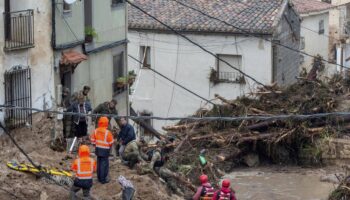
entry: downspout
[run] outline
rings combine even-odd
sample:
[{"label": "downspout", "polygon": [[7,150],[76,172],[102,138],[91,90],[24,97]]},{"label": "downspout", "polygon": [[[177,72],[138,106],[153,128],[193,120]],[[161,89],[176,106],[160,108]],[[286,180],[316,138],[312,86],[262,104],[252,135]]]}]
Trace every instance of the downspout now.
[{"label": "downspout", "polygon": [[56,9],[56,3],[55,1],[57,0],[52,0],[52,29],[51,44],[53,49],[56,49],[56,28],[55,30],[56,26],[56,22],[55,18],[56,12],[55,7]]}]

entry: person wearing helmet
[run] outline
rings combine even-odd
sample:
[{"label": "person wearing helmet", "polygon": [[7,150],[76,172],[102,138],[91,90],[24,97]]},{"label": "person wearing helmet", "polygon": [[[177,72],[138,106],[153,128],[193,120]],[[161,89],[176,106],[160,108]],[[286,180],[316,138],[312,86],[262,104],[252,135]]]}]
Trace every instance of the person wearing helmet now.
[{"label": "person wearing helmet", "polygon": [[85,145],[81,145],[79,148],[79,158],[75,159],[73,163],[71,169],[76,173],[73,186],[71,188],[70,198],[71,200],[75,200],[76,198],[76,192],[77,192],[81,189],[83,190],[83,194],[84,198],[89,198],[90,196],[90,188],[91,190],[93,184],[93,180],[92,178],[93,174],[96,170],[96,162],[94,159],[90,158],[90,151],[89,147]]},{"label": "person wearing helmet", "polygon": [[226,179],[222,181],[222,188],[214,193],[212,200],[236,200],[235,194],[230,188],[230,180]]},{"label": "person wearing helmet", "polygon": [[193,197],[192,199],[195,200],[211,200],[213,196],[215,191],[211,184],[208,181],[208,176],[204,174],[200,176],[199,179],[201,183],[201,184],[200,188],[199,186],[196,193]]},{"label": "person wearing helmet", "polygon": [[109,169],[109,160],[110,150],[114,142],[114,139],[112,134],[108,129],[109,121],[107,117],[101,117],[98,123],[98,127],[91,136],[91,143],[96,147],[95,152],[95,153],[97,157],[97,165],[98,165],[97,169],[98,181],[103,184],[108,183],[109,181],[108,177]]}]

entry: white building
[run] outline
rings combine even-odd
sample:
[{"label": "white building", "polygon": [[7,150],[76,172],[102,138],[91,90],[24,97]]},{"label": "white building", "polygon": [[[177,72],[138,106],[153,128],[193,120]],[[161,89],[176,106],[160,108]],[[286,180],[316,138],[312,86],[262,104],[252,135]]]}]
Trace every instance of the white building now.
[{"label": "white building", "polygon": [[[69,5],[66,0],[5,0],[0,2],[0,9],[3,13],[0,17],[0,83],[0,105],[6,104],[11,106],[30,107],[40,109],[52,109],[60,103],[62,86],[70,89],[72,93],[81,90],[85,84],[92,88],[89,96],[94,107],[113,98],[118,100],[118,110],[121,115],[127,115],[129,106],[128,101],[128,85],[124,84],[120,87],[116,87],[117,78],[126,77],[128,73],[126,61],[127,33],[127,4],[122,0],[103,0],[95,1],[91,0],[77,1]],[[0,122],[4,122],[10,128],[16,128],[32,122],[32,111],[0,111]],[[89,33],[94,32],[95,38],[89,38]]]},{"label": "white building", "polygon": [[[132,2],[172,27],[178,30],[222,59],[265,84],[276,82],[282,85],[293,83],[298,74],[299,58],[299,53],[291,51],[267,41],[261,38],[265,38],[299,49],[300,23],[299,16],[288,1],[272,0],[267,1],[253,0],[243,4],[239,1],[226,0],[222,1],[212,1],[194,0],[186,3],[246,30],[242,31],[209,18],[188,8],[182,6],[173,1],[159,0],[137,0]],[[133,86],[132,106],[138,113],[163,117],[183,117],[191,115],[202,106],[204,106],[206,102],[178,87],[146,68],[151,68],[207,99],[214,99],[215,93],[230,99],[249,93],[257,87],[256,83],[204,51],[168,30],[160,24],[140,12],[136,8],[129,7],[129,37],[128,54],[144,62],[143,66],[138,62],[130,58],[128,61],[130,70],[135,70],[138,75],[136,82]],[[156,120],[151,122],[158,131],[162,126],[173,123]],[[247,36],[246,31],[255,36]],[[208,78],[212,76],[212,82]]]},{"label": "white building", "polygon": [[[333,5],[315,0],[293,0],[296,9],[299,13],[302,19],[301,26],[301,40],[300,49],[304,52],[311,55],[315,56],[320,55],[326,60],[330,59],[329,52],[329,47],[330,43],[329,38],[329,12]],[[301,62],[300,69],[304,68],[308,71],[312,68],[313,57],[301,54]],[[333,64],[325,63],[326,66],[324,75],[328,76],[336,72],[336,68]]]}]

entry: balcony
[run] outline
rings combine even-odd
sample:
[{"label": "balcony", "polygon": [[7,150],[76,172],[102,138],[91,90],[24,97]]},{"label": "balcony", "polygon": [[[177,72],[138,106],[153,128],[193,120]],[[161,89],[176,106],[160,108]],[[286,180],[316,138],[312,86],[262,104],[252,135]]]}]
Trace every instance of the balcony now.
[{"label": "balcony", "polygon": [[34,14],[33,10],[22,10],[24,11],[6,12],[4,14],[4,18],[5,42],[4,51],[11,51],[21,49],[25,49],[34,47]]}]

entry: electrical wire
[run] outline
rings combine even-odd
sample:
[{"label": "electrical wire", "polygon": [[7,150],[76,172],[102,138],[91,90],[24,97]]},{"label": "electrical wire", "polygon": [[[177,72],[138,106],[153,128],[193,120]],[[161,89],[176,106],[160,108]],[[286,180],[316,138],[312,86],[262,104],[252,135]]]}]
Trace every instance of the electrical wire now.
[{"label": "electrical wire", "polygon": [[43,110],[34,108],[20,107],[16,106],[0,105],[0,108],[11,110],[27,110],[39,112],[44,113],[56,114],[74,116],[82,116],[99,117],[103,116],[115,118],[120,119],[120,118],[135,119],[150,120],[148,119],[163,120],[176,121],[180,120],[203,121],[218,121],[237,122],[245,120],[250,121],[254,120],[255,121],[277,121],[275,120],[284,121],[288,120],[297,121],[301,121],[313,119],[335,118],[339,117],[339,119],[346,117],[350,117],[350,112],[332,112],[328,113],[302,114],[275,115],[247,116],[221,117],[216,116],[212,117],[197,117],[193,116],[187,117],[167,117],[145,116],[123,116],[112,114],[88,114],[68,112],[64,112],[48,110]]},{"label": "electrical wire", "polygon": [[161,24],[168,29],[187,40],[188,41],[201,49],[214,57],[218,60],[224,63],[233,69],[234,69],[240,73],[244,76],[248,78],[267,89],[267,90],[271,91],[271,89],[261,82],[257,80],[253,77],[247,74],[238,68],[232,65],[228,62],[222,59],[215,54],[205,48],[199,44],[195,42],[183,34],[166,24],[165,23],[141,8],[128,0],[126,0],[131,6],[139,10],[143,13],[150,17]]},{"label": "electrical wire", "polygon": [[[189,5],[184,3],[177,0],[172,0],[183,6],[195,11],[203,15],[209,17],[207,18],[213,19],[220,22],[232,27],[241,31],[246,35],[248,36],[257,38],[262,39],[271,43],[285,48],[298,53],[303,54],[310,57],[319,59],[321,59],[317,57],[306,52],[300,51],[299,49],[295,49],[286,45],[276,42],[267,38],[261,37],[253,34],[246,30],[232,24],[213,16],[208,14],[203,11],[193,7]],[[350,68],[345,66],[322,58],[321,60],[328,63],[348,69],[350,69]],[[147,15],[150,15],[147,13],[146,11]]]},{"label": "electrical wire", "polygon": [[[174,81],[157,71],[152,68],[147,68],[147,69],[152,71],[162,77],[176,85],[181,88],[192,94],[205,101],[206,102],[207,102],[213,105],[213,106],[217,105],[215,104],[211,101],[199,95],[183,86]],[[128,55],[129,57],[138,62],[142,65],[143,65],[143,62],[140,61],[134,57],[130,55]]]}]

